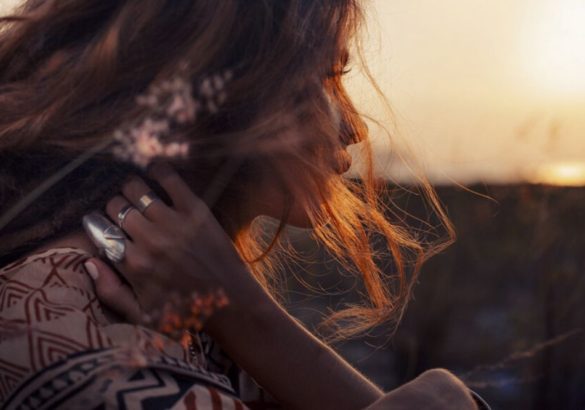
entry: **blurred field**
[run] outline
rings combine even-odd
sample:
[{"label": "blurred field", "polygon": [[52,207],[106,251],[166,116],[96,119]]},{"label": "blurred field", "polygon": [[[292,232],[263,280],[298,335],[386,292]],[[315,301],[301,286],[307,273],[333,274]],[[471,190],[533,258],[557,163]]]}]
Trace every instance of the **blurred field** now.
[{"label": "blurred field", "polygon": [[[457,228],[458,240],[450,249],[430,260],[424,268],[405,318],[391,343],[379,348],[384,339],[374,337],[346,342],[335,346],[344,356],[386,390],[411,379],[428,368],[444,367],[453,371],[484,396],[493,407],[499,409],[585,409],[585,252],[585,188],[558,188],[534,185],[509,185],[505,186],[476,186],[470,188],[494,198],[489,200],[454,187],[439,187],[438,192]],[[291,241],[300,252],[318,261],[295,269],[302,278],[338,294],[326,296],[308,292],[294,280],[289,280],[289,310],[310,327],[317,323],[325,309],[355,298],[355,290],[345,294],[339,291],[354,287],[354,280],[344,276],[332,259],[303,235],[291,234]],[[423,215],[427,211],[408,195],[394,199],[415,215]]]}]

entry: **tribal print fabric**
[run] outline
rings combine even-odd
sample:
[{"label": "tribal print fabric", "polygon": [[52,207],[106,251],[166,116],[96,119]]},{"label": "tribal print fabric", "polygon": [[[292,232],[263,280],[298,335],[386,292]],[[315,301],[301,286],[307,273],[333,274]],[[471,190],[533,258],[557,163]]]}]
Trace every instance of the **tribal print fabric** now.
[{"label": "tribal print fabric", "polygon": [[92,255],[80,249],[60,248],[29,256],[0,269],[0,407],[8,409],[98,408],[103,409],[166,409],[213,410],[278,409],[278,405],[244,372],[237,367],[205,333],[199,333],[192,337],[190,346],[185,347],[161,334],[144,327],[121,322],[99,303],[91,280],[82,263]]}]

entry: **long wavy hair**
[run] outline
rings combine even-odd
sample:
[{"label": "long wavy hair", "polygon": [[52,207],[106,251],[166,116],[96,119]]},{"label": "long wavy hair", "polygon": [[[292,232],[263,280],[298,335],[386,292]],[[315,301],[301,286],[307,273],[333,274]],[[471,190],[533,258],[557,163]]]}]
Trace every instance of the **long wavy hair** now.
[{"label": "long wavy hair", "polygon": [[[313,236],[362,281],[365,291],[362,302],[332,313],[322,322],[331,341],[365,332],[376,325],[389,322],[396,324],[402,315],[423,261],[449,244],[454,233],[430,185],[423,183],[423,190],[448,234],[441,241],[427,242],[406,226],[399,210],[383,200],[388,184],[373,174],[372,153],[365,123],[346,93],[342,78],[363,17],[359,0],[27,0],[15,13],[0,19],[0,215],[46,179],[111,136],[118,125],[138,114],[134,98],[153,82],[168,77],[181,61],[189,61],[188,74],[193,81],[225,69],[235,70],[226,92],[227,98],[218,111],[201,116],[184,131],[191,143],[189,158],[172,162],[203,198],[212,183],[217,194],[210,208],[224,229],[231,234],[237,250],[259,282],[274,295],[278,294],[277,270],[294,255],[279,240],[290,214],[286,209],[274,236],[267,239],[255,224],[242,225],[239,204],[260,171],[270,169],[281,179],[283,192],[293,200],[301,200],[314,224]],[[81,216],[91,208],[103,207],[129,174],[142,171],[133,164],[115,159],[107,150],[89,157],[11,220],[0,233],[0,262],[8,263],[50,239],[80,228]],[[331,167],[330,154],[341,143],[361,142],[366,170],[359,181],[341,177]],[[382,237],[394,267],[379,268],[376,258],[384,255],[374,249],[373,238],[377,235]],[[304,164],[302,173],[291,175],[286,160]],[[332,115],[331,104],[339,109],[339,116]]]}]

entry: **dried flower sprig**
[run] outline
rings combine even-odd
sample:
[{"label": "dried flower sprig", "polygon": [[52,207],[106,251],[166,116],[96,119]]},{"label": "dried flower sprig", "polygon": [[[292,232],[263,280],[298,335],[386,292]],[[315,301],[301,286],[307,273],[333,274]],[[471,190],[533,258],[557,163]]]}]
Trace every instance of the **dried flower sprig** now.
[{"label": "dried flower sprig", "polygon": [[232,72],[229,69],[221,74],[217,74],[204,79],[201,83],[199,93],[205,99],[204,105],[211,114],[216,113],[221,105],[226,101],[227,95],[225,91],[225,84],[231,80],[233,76]]},{"label": "dried flower sprig", "polygon": [[176,340],[182,340],[186,331],[200,331],[204,326],[207,320],[216,312],[224,308],[230,304],[229,300],[223,289],[218,289],[204,294],[202,293],[194,292],[187,298],[174,294],[167,297],[161,309],[156,309],[148,313],[145,317],[145,323],[157,331],[170,337]]},{"label": "dried flower sprig", "polygon": [[215,74],[200,81],[194,93],[192,82],[182,73],[176,74],[170,79],[151,85],[145,94],[137,96],[136,103],[145,109],[145,115],[138,120],[117,129],[114,133],[114,137],[117,142],[112,151],[116,157],[122,160],[131,162],[145,169],[151,161],[158,157],[170,158],[187,157],[189,150],[189,142],[178,140],[173,141],[172,137],[176,129],[196,121],[199,112],[207,111],[214,114],[225,101],[227,97],[225,86],[233,77],[231,70],[227,70],[219,74]]}]

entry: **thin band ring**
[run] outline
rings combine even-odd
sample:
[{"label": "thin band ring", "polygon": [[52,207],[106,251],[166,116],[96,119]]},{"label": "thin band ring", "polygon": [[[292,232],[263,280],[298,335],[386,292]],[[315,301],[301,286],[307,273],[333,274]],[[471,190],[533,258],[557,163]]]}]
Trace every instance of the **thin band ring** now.
[{"label": "thin band ring", "polygon": [[137,209],[142,213],[144,213],[149,206],[156,201],[161,199],[152,191],[150,191],[138,198]]},{"label": "thin band ring", "polygon": [[117,216],[118,220],[118,226],[123,229],[124,229],[123,225],[125,219],[129,213],[133,210],[137,210],[135,207],[129,204],[125,204],[119,212]]}]

